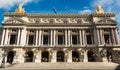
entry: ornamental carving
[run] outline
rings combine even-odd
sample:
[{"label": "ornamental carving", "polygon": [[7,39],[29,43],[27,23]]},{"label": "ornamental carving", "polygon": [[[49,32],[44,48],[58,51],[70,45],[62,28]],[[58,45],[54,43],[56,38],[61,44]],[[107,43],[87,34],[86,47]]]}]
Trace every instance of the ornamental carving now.
[{"label": "ornamental carving", "polygon": [[3,23],[25,23],[25,21],[19,18],[11,18],[4,20]]},{"label": "ornamental carving", "polygon": [[111,24],[112,22],[112,24],[116,23],[114,24],[118,23],[114,20],[109,18],[102,18],[98,20],[97,23],[102,24]]}]

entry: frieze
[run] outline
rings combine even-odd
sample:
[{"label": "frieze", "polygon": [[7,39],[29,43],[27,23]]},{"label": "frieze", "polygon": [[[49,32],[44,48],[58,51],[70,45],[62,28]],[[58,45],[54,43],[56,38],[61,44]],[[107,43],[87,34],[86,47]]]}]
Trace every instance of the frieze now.
[{"label": "frieze", "polygon": [[2,22],[3,24],[6,23],[10,23],[15,24],[13,23],[21,24],[19,23],[23,24],[21,23],[27,23],[25,21],[19,18],[14,18],[16,17],[12,18],[9,18],[5,20]]}]

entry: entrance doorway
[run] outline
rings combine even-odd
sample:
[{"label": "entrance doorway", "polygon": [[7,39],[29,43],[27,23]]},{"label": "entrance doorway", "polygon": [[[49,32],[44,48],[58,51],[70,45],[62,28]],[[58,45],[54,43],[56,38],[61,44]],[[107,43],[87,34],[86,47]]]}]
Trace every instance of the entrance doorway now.
[{"label": "entrance doorway", "polygon": [[94,55],[93,51],[88,51],[87,56],[88,54],[88,62],[95,62],[95,53]]},{"label": "entrance doorway", "polygon": [[33,62],[33,57],[34,55],[32,51],[27,51],[25,57],[25,62]]},{"label": "entrance doorway", "polygon": [[7,58],[7,62],[11,64],[12,64],[14,57],[14,51],[9,51],[11,52],[8,52]]},{"label": "entrance doorway", "polygon": [[42,57],[41,61],[44,62],[49,62],[49,52],[48,51],[44,51],[43,53],[42,51]]},{"label": "entrance doorway", "polygon": [[57,54],[57,62],[64,62],[64,53],[62,51],[58,51]]},{"label": "entrance doorway", "polygon": [[79,62],[80,61],[80,57],[78,52],[77,51],[73,51],[72,54],[72,61],[75,62]]}]

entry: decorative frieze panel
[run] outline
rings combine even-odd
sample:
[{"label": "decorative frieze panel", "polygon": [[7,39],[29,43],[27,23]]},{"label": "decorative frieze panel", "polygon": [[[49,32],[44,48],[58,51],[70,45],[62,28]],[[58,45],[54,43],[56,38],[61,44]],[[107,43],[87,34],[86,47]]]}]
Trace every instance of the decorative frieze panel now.
[{"label": "decorative frieze panel", "polygon": [[101,17],[103,18],[98,18],[95,20],[93,21],[97,24],[116,24],[117,23],[114,19],[107,17]]},{"label": "decorative frieze panel", "polygon": [[58,23],[63,24],[78,24],[89,23],[90,22],[88,18],[29,18],[29,22],[32,23],[37,23],[42,24],[43,23],[56,24]]},{"label": "decorative frieze panel", "polygon": [[26,22],[25,21],[19,18],[9,18],[5,20],[4,19],[3,23],[10,23],[14,24],[15,23],[20,24],[21,22],[21,24]]}]

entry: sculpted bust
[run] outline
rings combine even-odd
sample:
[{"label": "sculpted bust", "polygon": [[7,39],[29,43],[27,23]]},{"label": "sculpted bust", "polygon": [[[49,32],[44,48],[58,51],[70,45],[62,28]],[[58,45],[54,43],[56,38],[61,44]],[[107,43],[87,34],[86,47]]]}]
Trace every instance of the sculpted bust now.
[{"label": "sculpted bust", "polygon": [[104,10],[102,9],[101,5],[98,4],[97,7],[96,11],[95,9],[95,14],[104,14]]},{"label": "sculpted bust", "polygon": [[20,14],[24,14],[25,12],[26,11],[22,8],[23,4],[19,4],[17,10],[16,8],[15,13]]}]

